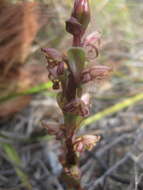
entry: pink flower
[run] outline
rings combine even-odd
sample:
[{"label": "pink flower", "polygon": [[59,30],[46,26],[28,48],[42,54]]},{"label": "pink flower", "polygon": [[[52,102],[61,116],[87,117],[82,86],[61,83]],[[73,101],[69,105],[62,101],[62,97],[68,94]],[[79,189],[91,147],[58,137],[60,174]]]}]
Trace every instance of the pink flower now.
[{"label": "pink flower", "polygon": [[63,111],[75,114],[75,115],[79,115],[83,117],[87,117],[89,114],[89,110],[88,106],[80,99],[78,98],[74,100],[73,100],[69,103],[64,106]]},{"label": "pink flower", "polygon": [[96,31],[92,33],[87,36],[83,41],[83,45],[87,53],[88,59],[94,59],[99,55],[99,51],[100,47],[101,39],[100,40],[101,36],[100,33],[97,31]]},{"label": "pink flower", "polygon": [[73,143],[74,147],[74,150],[81,153],[82,152],[86,150],[90,150],[88,151],[92,150],[92,149],[100,139],[100,136],[92,135],[85,135],[83,136],[77,137]]},{"label": "pink flower", "polygon": [[85,69],[82,73],[81,76],[81,81],[82,83],[86,83],[92,81],[101,81],[107,78],[109,75],[111,71],[111,68],[107,66],[101,65],[96,65],[94,66],[93,66],[90,68]]},{"label": "pink flower", "polygon": [[51,48],[42,48],[41,50],[43,51],[47,60],[47,67],[49,74],[50,81],[51,79],[53,83],[53,89],[58,89],[60,88],[59,81],[59,76],[63,74],[65,69],[65,64],[63,55],[55,49]]}]

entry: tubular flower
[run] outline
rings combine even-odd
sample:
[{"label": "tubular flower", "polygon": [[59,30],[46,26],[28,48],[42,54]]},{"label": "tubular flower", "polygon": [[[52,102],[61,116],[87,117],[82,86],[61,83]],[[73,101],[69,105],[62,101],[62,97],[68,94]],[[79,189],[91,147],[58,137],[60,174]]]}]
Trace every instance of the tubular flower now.
[{"label": "tubular flower", "polygon": [[94,66],[90,68],[85,69],[82,73],[81,76],[81,83],[86,83],[94,80],[101,81],[107,78],[108,77],[110,72],[111,72],[111,68],[107,66],[101,65],[97,65],[95,66]]},{"label": "tubular flower", "polygon": [[81,153],[85,151],[86,150],[90,150],[88,151],[92,150],[92,149],[100,139],[100,136],[92,135],[86,135],[78,137],[77,137],[73,143],[74,149],[76,152],[80,152]]},{"label": "tubular flower", "polygon": [[79,115],[83,117],[87,117],[89,114],[89,109],[87,105],[80,99],[76,98],[78,99],[73,100],[69,103],[64,106],[63,111],[75,114],[75,115]]}]

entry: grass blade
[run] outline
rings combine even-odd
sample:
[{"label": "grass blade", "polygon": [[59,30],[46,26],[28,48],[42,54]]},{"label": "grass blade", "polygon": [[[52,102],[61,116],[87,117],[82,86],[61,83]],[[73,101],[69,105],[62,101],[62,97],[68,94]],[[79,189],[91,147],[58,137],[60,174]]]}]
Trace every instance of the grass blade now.
[{"label": "grass blade", "polygon": [[44,83],[36,86],[24,91],[16,93],[13,93],[6,96],[0,97],[0,103],[1,103],[10,99],[15,98],[21,96],[29,95],[37,93],[48,89],[52,87],[52,82],[46,82],[48,83]]},{"label": "grass blade", "polygon": [[18,167],[16,167],[16,165],[19,166],[21,165],[21,161],[19,156],[15,149],[12,145],[8,144],[4,144],[6,143],[2,144],[2,146],[9,160],[13,163],[15,163],[15,170],[18,176],[22,182],[23,186],[27,188],[27,190],[32,190],[32,187],[30,183],[29,184],[28,176]]},{"label": "grass blade", "polygon": [[123,109],[133,105],[137,103],[142,100],[143,100],[143,93],[139,93],[141,94],[138,94],[134,96],[124,100],[104,110],[86,119],[81,123],[81,127],[83,127],[87,125],[89,125],[96,122],[97,121],[107,116],[117,112]]}]

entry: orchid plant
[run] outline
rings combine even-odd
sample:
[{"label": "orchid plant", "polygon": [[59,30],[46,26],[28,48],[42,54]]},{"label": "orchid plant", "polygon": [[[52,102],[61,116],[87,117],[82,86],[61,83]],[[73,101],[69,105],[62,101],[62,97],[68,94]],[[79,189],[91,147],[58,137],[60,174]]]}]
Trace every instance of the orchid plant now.
[{"label": "orchid plant", "polygon": [[68,188],[66,189],[72,189],[81,190],[83,189],[80,184],[80,178],[81,176],[79,168],[79,161],[80,155],[83,151],[92,149],[100,139],[100,136],[87,134],[82,136],[78,136],[77,133],[84,118],[88,117],[89,113],[89,103],[85,100],[83,90],[84,85],[92,81],[99,81],[105,79],[109,74],[111,70],[108,66],[98,65],[92,61],[98,56],[100,47],[100,36],[97,31],[85,36],[86,30],[90,21],[90,9],[88,0],[75,0],[71,16],[66,22],[66,31],[73,36],[73,40],[72,47],[69,48],[66,53],[62,53],[55,49],[51,48],[42,48],[42,52],[44,52],[47,62],[46,66],[48,70],[49,74],[49,78],[53,83],[53,89],[58,90],[57,99],[58,104],[63,114],[63,123],[47,123],[42,125],[47,129],[49,134],[54,135],[61,143],[63,153],[61,155],[59,159],[63,167],[62,180],[64,179]]}]

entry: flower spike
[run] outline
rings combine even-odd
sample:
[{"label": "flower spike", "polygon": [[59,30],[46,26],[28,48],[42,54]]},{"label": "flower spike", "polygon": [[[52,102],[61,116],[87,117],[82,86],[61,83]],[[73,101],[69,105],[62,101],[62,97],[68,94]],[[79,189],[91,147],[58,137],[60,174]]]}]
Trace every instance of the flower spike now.
[{"label": "flower spike", "polygon": [[[81,122],[89,115],[90,100],[90,96],[87,94],[85,92],[84,84],[93,81],[101,81],[105,79],[109,76],[111,70],[108,66],[100,65],[96,65],[96,62],[93,64],[94,59],[98,56],[100,48],[100,34],[96,31],[86,36],[84,36],[86,30],[90,21],[90,13],[89,0],[74,0],[74,4],[72,12],[70,18],[66,22],[66,31],[73,35],[73,40],[72,47],[66,49],[65,55],[61,53],[55,49],[51,48],[43,48],[42,50],[44,53],[47,60],[47,67],[49,74],[49,78],[53,83],[53,89],[59,89],[57,96],[57,102],[62,112],[63,116],[59,123],[55,122],[50,122],[42,126],[46,128],[48,133],[55,136],[57,140],[61,141],[61,150],[63,149],[60,159],[59,159],[63,167],[62,175],[68,184],[66,184],[68,189],[74,189],[79,190],[83,189],[80,184],[80,180],[79,159],[80,153],[86,150],[92,150],[92,149],[100,139],[100,136],[86,134],[81,136],[77,136],[77,132],[81,126]],[[88,66],[91,61],[92,65]],[[91,83],[92,86],[95,83]]]}]

